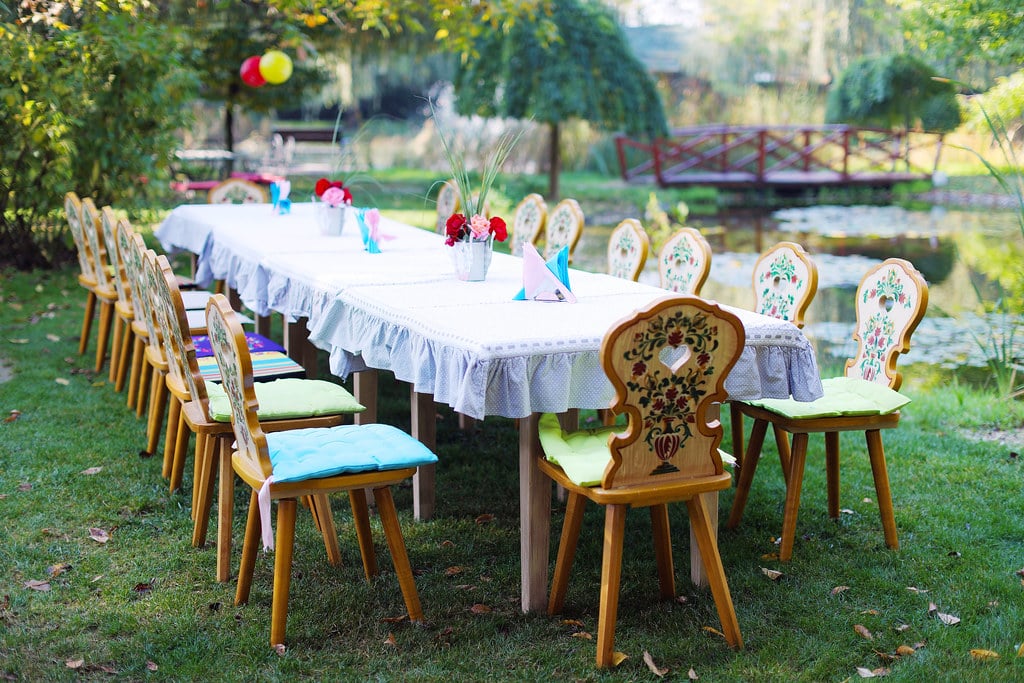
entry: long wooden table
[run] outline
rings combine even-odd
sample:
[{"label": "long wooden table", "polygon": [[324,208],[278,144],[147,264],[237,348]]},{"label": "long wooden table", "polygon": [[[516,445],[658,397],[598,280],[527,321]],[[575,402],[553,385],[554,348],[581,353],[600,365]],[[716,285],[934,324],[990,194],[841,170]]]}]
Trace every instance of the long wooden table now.
[{"label": "long wooden table", "polygon": [[[608,407],[613,389],[600,368],[598,354],[603,333],[617,320],[666,293],[658,288],[572,269],[569,280],[579,301],[574,304],[511,300],[521,286],[522,265],[519,258],[495,253],[486,282],[457,281],[442,239],[431,232],[385,220],[381,229],[395,239],[381,243],[382,254],[364,252],[353,213],[341,237],[319,236],[313,206],[298,203],[287,216],[273,216],[269,206],[231,206],[189,205],[176,208],[156,233],[166,249],[187,249],[199,255],[199,279],[223,279],[258,316],[277,311],[293,321],[306,321],[312,343],[329,352],[332,372],[344,378],[353,373],[359,401],[372,404],[376,369],[387,370],[412,385],[413,435],[431,447],[435,445],[434,401],[479,420],[492,415],[519,419],[519,453],[522,607],[527,611],[545,608],[550,534],[551,483],[534,465],[540,453],[536,424],[541,412],[570,413],[576,409]],[[807,339],[791,324],[732,308],[741,317],[748,337],[743,355],[725,383],[730,395],[739,399],[792,396],[811,401],[822,393],[814,354]],[[414,481],[414,507],[419,519],[433,514],[434,468],[421,468]]]}]

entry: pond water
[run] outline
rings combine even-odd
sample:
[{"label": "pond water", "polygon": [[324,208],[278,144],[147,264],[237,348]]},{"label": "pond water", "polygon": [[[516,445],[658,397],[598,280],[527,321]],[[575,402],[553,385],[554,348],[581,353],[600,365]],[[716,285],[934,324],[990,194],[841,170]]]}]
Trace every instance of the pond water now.
[{"label": "pond water", "polygon": [[[1024,258],[1024,245],[1014,212],[995,210],[957,210],[935,207],[924,212],[893,206],[819,206],[763,212],[733,211],[710,218],[691,217],[687,224],[699,228],[711,244],[713,254],[711,271],[701,295],[742,308],[753,307],[752,272],[758,253],[782,240],[800,242],[818,265],[819,289],[807,312],[805,331],[824,365],[830,356],[837,362],[856,351],[851,337],[855,322],[854,295],[862,275],[872,266],[889,257],[901,257],[913,263],[929,282],[929,309],[912,339],[911,351],[900,359],[901,365],[922,362],[948,368],[985,367],[985,356],[979,343],[1004,342],[1012,338],[1010,318],[996,314],[979,316],[980,300],[997,301],[1000,295],[999,274]],[[607,240],[613,226],[588,226],[574,254],[574,265],[586,270],[605,271]],[[656,256],[652,252],[640,280],[656,286],[659,280]],[[1013,340],[1016,358],[1024,356],[1024,334]]]}]

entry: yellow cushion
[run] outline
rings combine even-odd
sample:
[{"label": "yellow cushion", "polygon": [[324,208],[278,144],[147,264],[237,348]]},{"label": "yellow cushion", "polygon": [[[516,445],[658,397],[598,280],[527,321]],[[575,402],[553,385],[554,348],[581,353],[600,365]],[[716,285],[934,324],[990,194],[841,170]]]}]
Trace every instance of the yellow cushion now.
[{"label": "yellow cushion", "polygon": [[570,480],[580,486],[591,487],[600,485],[605,470],[611,459],[608,443],[608,436],[616,431],[617,427],[606,427],[580,430],[570,433],[562,430],[555,414],[544,414],[539,420],[539,437],[547,460],[560,466]]},{"label": "yellow cushion", "polygon": [[824,394],[822,398],[809,402],[802,402],[791,399],[765,399],[746,401],[749,405],[754,405],[790,418],[799,419],[839,416],[883,415],[895,412],[911,401],[907,397],[885,386],[857,378],[839,377],[822,380]]}]

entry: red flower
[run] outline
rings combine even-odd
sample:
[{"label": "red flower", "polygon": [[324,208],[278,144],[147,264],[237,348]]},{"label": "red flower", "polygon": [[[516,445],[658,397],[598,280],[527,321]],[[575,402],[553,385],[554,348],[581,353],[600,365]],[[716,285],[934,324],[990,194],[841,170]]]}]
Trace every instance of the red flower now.
[{"label": "red flower", "polygon": [[507,238],[507,227],[505,221],[499,217],[494,217],[490,219],[490,231],[495,237],[496,241],[505,241]]},{"label": "red flower", "polygon": [[467,233],[467,221],[465,215],[456,213],[450,216],[446,222],[446,236],[447,234],[446,244],[451,246],[457,241],[463,240]]},{"label": "red flower", "polygon": [[679,330],[675,330],[668,335],[667,342],[670,346],[677,347],[682,343],[683,339],[683,333]]},{"label": "red flower", "polygon": [[646,372],[646,365],[643,361],[639,361],[633,364],[632,372],[633,376],[637,376],[642,375]]},{"label": "red flower", "polygon": [[318,198],[321,197],[326,190],[331,187],[336,187],[342,189],[344,192],[346,202],[351,203],[352,197],[351,192],[344,185],[342,181],[332,181],[327,178],[323,177],[316,181],[314,190],[315,194]]}]

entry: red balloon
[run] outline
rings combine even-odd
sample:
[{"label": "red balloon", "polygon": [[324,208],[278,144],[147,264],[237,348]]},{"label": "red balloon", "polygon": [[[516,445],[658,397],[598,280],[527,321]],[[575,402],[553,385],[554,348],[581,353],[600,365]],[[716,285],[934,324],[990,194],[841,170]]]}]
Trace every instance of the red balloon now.
[{"label": "red balloon", "polygon": [[260,60],[260,56],[251,56],[243,61],[240,70],[240,76],[244,83],[252,87],[259,87],[265,84],[266,81],[260,72],[259,66]]}]

